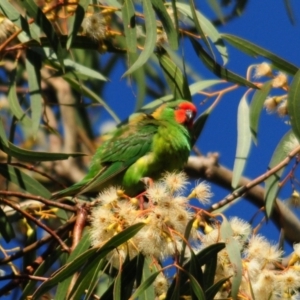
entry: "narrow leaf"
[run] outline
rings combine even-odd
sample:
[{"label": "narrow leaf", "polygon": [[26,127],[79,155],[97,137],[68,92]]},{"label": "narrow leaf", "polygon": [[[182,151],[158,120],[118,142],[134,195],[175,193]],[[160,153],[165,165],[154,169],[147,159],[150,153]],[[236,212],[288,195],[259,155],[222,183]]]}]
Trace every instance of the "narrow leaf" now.
[{"label": "narrow leaf", "polygon": [[60,282],[72,275],[84,266],[88,267],[96,261],[98,261],[105,257],[108,253],[122,244],[128,240],[136,234],[145,224],[143,223],[138,223],[126,229],[109,240],[103,247],[99,248],[94,247],[94,248],[89,249],[76,257],[70,262],[65,265],[61,268],[48,280],[41,284],[42,285],[38,288],[33,296],[36,299],[55,286]]},{"label": "narrow leaf", "polygon": [[68,25],[69,33],[66,46],[66,49],[69,50],[72,45],[73,40],[75,39],[79,30],[85,15],[85,12],[88,6],[90,1],[88,0],[80,0],[78,4],[77,5],[74,15],[68,18]]},{"label": "narrow leaf", "polygon": [[27,49],[26,54],[26,68],[28,76],[29,92],[30,96],[31,108],[32,130],[33,136],[36,137],[39,128],[42,111],[42,106],[41,85],[40,87],[41,81],[41,76],[40,71],[42,64],[40,57],[35,54],[31,49]]},{"label": "narrow leaf", "polygon": [[259,118],[262,110],[264,106],[264,103],[272,87],[272,81],[268,81],[258,90],[255,93],[251,101],[250,106],[250,128],[252,136],[252,138],[255,144],[257,144],[257,137],[259,122]]},{"label": "narrow leaf", "polygon": [[222,34],[222,37],[232,45],[238,49],[251,56],[261,56],[266,58],[270,60],[275,66],[281,70],[291,74],[295,74],[298,70],[298,68],[294,65],[278,56],[271,52],[246,40],[236,36],[228,34]]},{"label": "narrow leaf", "polygon": [[244,78],[223,67],[212,59],[206,52],[198,42],[198,41],[193,38],[190,38],[190,42],[191,41],[193,46],[196,53],[202,61],[207,67],[209,69],[217,76],[226,80],[230,82],[236,83],[242,86],[246,86],[257,89],[257,86],[252,83]]},{"label": "narrow leaf", "polygon": [[[284,168],[282,168],[282,169],[275,173],[265,180],[265,209],[267,217],[270,217],[272,212],[273,206],[279,191],[279,182],[282,174],[284,170]],[[289,131],[289,132],[285,134],[278,144],[272,156],[271,160],[269,164],[268,169],[271,169],[281,162],[282,160],[286,158],[288,154],[286,150],[286,143],[291,141],[295,136],[293,132],[294,131]]]},{"label": "narrow leaf", "polygon": [[238,241],[233,238],[233,232],[229,223],[225,217],[223,215],[223,221],[221,227],[221,235],[222,239],[226,241],[226,248],[230,262],[231,262],[231,266],[234,271],[234,275],[232,278],[231,296],[233,299],[237,299],[237,295],[239,291],[239,287],[241,283],[242,277],[242,262],[240,250],[240,246],[238,242]]},{"label": "narrow leaf", "polygon": [[[73,251],[72,252],[67,260],[66,264],[70,263],[71,262],[77,257],[81,254],[85,252],[90,246],[90,240],[88,232],[85,232],[82,237],[80,241]],[[59,299],[66,299],[66,297],[70,283],[71,283],[72,277],[68,277],[68,278],[58,284],[58,287],[56,293],[56,298]]]},{"label": "narrow leaf", "polygon": [[7,243],[9,243],[15,236],[14,230],[11,223],[9,221],[5,213],[1,207],[0,208],[0,232],[2,236],[6,242]]},{"label": "narrow leaf", "polygon": [[246,95],[244,95],[241,100],[238,107],[237,126],[237,144],[236,153],[233,170],[232,187],[236,188],[243,173],[246,163],[250,149],[251,143],[251,136],[249,116],[249,107],[247,102]]},{"label": "narrow leaf", "polygon": [[207,300],[209,300],[214,299],[214,298],[217,293],[222,287],[225,282],[229,280],[229,278],[223,278],[215,283],[215,284],[211,286],[206,290],[205,291],[205,295]]},{"label": "narrow leaf", "polygon": [[143,0],[143,10],[145,18],[145,22],[146,34],[144,48],[136,62],[121,76],[124,77],[130,74],[139,68],[144,64],[145,64],[151,55],[153,54],[156,43],[156,39],[157,35],[156,30],[156,22],[155,15],[154,11],[152,7],[151,0]]},{"label": "narrow leaf", "polygon": [[174,99],[182,99],[191,100],[191,96],[189,88],[186,77],[185,76],[182,72],[179,67],[177,67],[173,61],[171,59],[165,52],[164,54],[158,55],[159,62],[163,70],[174,96]]},{"label": "narrow leaf", "polygon": [[16,90],[16,86],[15,82],[12,82],[9,88],[8,95],[8,97],[10,108],[13,114],[23,125],[28,127],[32,127],[32,122],[30,118],[26,115],[19,103]]},{"label": "narrow leaf", "polygon": [[178,35],[176,29],[170,16],[166,9],[166,8],[163,1],[157,0],[151,0],[154,9],[159,18],[163,25],[163,27],[167,35],[168,39],[168,41],[172,50],[177,50],[178,48]]},{"label": "narrow leaf", "polygon": [[206,300],[205,295],[201,287],[195,278],[195,277],[190,274],[188,274],[188,276],[190,280],[190,286],[193,293],[196,297],[195,299],[200,300]]},{"label": "narrow leaf", "polygon": [[[47,161],[64,160],[69,158],[70,157],[79,157],[84,156],[87,154],[79,153],[56,153],[40,152],[27,150],[20,148],[9,142],[8,141],[8,146],[5,145],[5,139],[4,142],[0,138],[0,149],[4,152],[11,156],[23,161],[32,162],[43,161]],[[1,134],[0,137],[2,138]]]},{"label": "narrow leaf", "polygon": [[60,63],[63,69],[63,49],[61,45],[60,41],[51,23],[42,11],[33,0],[19,0],[20,4],[26,9],[26,11],[30,17],[32,17],[35,21],[40,27],[47,37],[52,48],[56,54]]},{"label": "narrow leaf", "polygon": [[136,53],[137,47],[137,42],[136,23],[135,10],[134,5],[132,0],[124,0],[124,4],[122,10],[122,14],[124,26],[124,30],[126,43],[128,52],[135,53]]},{"label": "narrow leaf", "polygon": [[66,81],[69,82],[72,87],[77,91],[83,95],[90,98],[92,100],[97,103],[99,103],[103,105],[103,106],[115,121],[119,124],[120,120],[114,112],[106,102],[102,99],[95,93],[89,88],[83,85],[76,80],[71,78],[65,78]]},{"label": "narrow leaf", "polygon": [[51,197],[51,193],[42,185],[36,180],[18,169],[14,167],[6,165],[7,164],[0,164],[0,174],[4,177],[9,181],[15,184],[25,191],[33,195],[41,196],[45,198],[49,198]]},{"label": "narrow leaf", "polygon": [[300,141],[300,120],[299,116],[300,110],[300,103],[299,99],[300,89],[300,68],[295,75],[289,89],[288,98],[288,110],[290,118],[291,125],[294,133],[299,141]]},{"label": "narrow leaf", "polygon": [[[214,44],[221,56],[223,61],[223,64],[226,64],[228,60],[228,56],[227,49],[222,38],[222,37],[213,24],[202,14],[198,11],[194,11],[193,6],[192,4],[191,6],[191,0],[190,1],[190,5],[183,3],[179,3],[179,2],[176,4],[179,10],[191,18],[195,19],[196,18],[201,26],[205,35],[205,39],[206,38],[206,34]],[[214,58],[213,54],[211,54],[212,58]],[[202,35],[201,38],[203,38]],[[200,32],[199,33],[201,36]]]}]

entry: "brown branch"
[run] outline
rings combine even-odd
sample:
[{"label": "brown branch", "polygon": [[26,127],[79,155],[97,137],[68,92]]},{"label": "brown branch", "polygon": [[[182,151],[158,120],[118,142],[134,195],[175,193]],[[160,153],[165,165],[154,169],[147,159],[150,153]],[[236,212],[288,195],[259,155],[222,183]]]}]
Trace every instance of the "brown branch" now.
[{"label": "brown branch", "polygon": [[6,275],[0,277],[0,282],[1,280],[14,279],[14,280],[17,279],[18,281],[23,280],[30,280],[41,281],[45,281],[49,279],[45,277],[36,276],[25,274],[12,274],[14,273]]},{"label": "brown branch", "polygon": [[71,248],[71,251],[73,251],[78,244],[82,237],[82,233],[85,226],[86,221],[88,213],[87,212],[87,206],[84,204],[80,206],[78,206],[77,216],[75,224],[73,231],[73,240]]},{"label": "brown branch", "polygon": [[[50,235],[44,237],[32,244],[13,254],[9,256],[4,258],[5,259],[0,260],[0,265],[6,264],[11,261],[15,260],[21,257],[27,253],[39,248],[43,245],[52,240],[54,238]],[[56,234],[61,234],[67,230],[76,220],[76,217],[73,217],[63,225],[56,230],[55,231]]]},{"label": "brown branch", "polygon": [[18,197],[24,199],[30,199],[38,201],[43,203],[49,206],[52,206],[60,208],[68,211],[75,212],[77,211],[76,207],[55,201],[52,201],[47,199],[40,196],[30,195],[32,194],[27,194],[19,192],[15,192],[7,191],[0,190],[0,195],[7,196],[13,196]]},{"label": "brown branch", "polygon": [[[232,190],[231,184],[232,180],[232,171],[218,164],[218,153],[208,154],[208,157],[203,156],[199,157],[191,156],[185,169],[188,175],[192,178],[198,178],[200,177],[218,185],[228,190]],[[300,242],[300,223],[298,219],[292,211],[278,199],[276,199],[276,204],[274,207],[273,212],[271,217],[277,226],[284,229],[286,239],[291,242]],[[264,198],[265,189],[258,185],[259,181],[255,180],[257,185],[253,185],[250,179],[242,177],[239,183],[240,186],[248,186],[248,189],[244,193],[243,197],[248,200],[256,206],[260,208],[265,205]],[[284,166],[291,159],[287,157],[284,161]],[[279,166],[277,167],[274,171],[278,171]],[[260,180],[264,180],[261,177]]]},{"label": "brown branch", "polygon": [[38,220],[30,214],[23,210],[19,208],[19,206],[4,198],[0,198],[0,202],[4,203],[9,206],[11,207],[20,213],[27,219],[31,220],[33,222],[38,226],[43,229],[55,238],[62,247],[66,252],[70,252],[70,250],[69,248],[54,231],[44,224]]}]

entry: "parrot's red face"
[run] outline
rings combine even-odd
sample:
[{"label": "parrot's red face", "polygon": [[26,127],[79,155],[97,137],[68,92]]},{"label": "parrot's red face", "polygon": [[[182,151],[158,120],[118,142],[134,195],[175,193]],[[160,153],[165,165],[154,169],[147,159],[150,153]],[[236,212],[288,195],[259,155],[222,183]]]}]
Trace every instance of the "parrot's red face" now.
[{"label": "parrot's red face", "polygon": [[186,125],[188,128],[192,128],[193,124],[193,121],[197,113],[197,109],[193,103],[189,102],[182,102],[184,103],[180,103],[175,109],[175,118],[178,123]]}]

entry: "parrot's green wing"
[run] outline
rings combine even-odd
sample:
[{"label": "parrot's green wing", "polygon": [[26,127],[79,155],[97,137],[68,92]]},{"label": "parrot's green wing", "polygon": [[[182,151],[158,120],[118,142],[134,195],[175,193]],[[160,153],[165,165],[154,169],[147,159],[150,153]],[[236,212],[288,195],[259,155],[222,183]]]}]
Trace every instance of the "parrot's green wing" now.
[{"label": "parrot's green wing", "polygon": [[100,147],[99,147],[92,160],[89,172],[83,179],[83,180],[64,190],[53,195],[53,198],[58,198],[73,195],[80,194],[91,191],[101,190],[101,186],[105,185],[109,181],[113,180],[116,176],[120,175],[121,176],[124,171],[142,157],[151,151],[153,136],[157,133],[158,127],[157,121],[150,117],[145,119],[142,123],[137,123],[133,122],[121,127],[115,131],[113,137],[107,141]]}]

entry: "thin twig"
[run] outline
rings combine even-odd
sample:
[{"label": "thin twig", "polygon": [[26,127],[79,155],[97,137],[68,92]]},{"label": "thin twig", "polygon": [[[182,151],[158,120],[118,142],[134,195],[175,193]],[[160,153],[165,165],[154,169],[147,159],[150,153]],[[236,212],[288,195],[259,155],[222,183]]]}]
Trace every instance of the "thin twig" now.
[{"label": "thin twig", "polygon": [[52,206],[56,207],[69,211],[73,212],[77,212],[77,211],[76,207],[55,201],[52,201],[47,199],[40,196],[30,195],[32,194],[27,194],[19,192],[15,192],[7,191],[0,190],[0,195],[7,196],[12,196],[21,198],[26,199],[30,199],[38,201],[43,203],[49,206]]},{"label": "thin twig", "polygon": [[[0,260],[0,265],[2,265],[6,264],[11,261],[15,260],[23,256],[27,253],[39,248],[48,242],[53,238],[51,235],[47,235],[49,236],[46,236],[17,252],[9,256],[4,258],[5,259]],[[63,225],[56,230],[55,229],[56,234],[60,234],[62,233],[66,230],[76,221],[76,217],[73,217]]]},{"label": "thin twig", "polygon": [[239,188],[217,203],[212,205],[210,209],[207,211],[212,211],[216,209],[218,209],[224,206],[239,197],[240,197],[249,190],[253,187],[264,181],[272,175],[284,167],[289,164],[289,163],[300,151],[300,146],[297,146],[294,150],[290,152],[286,158],[270,170],[251,181],[246,185]]},{"label": "thin twig", "polygon": [[27,212],[19,208],[19,206],[4,198],[0,198],[0,202],[4,203],[9,206],[11,207],[20,213],[26,218],[31,220],[33,222],[38,226],[46,231],[55,238],[66,252],[70,252],[70,250],[69,248],[54,231]]}]

